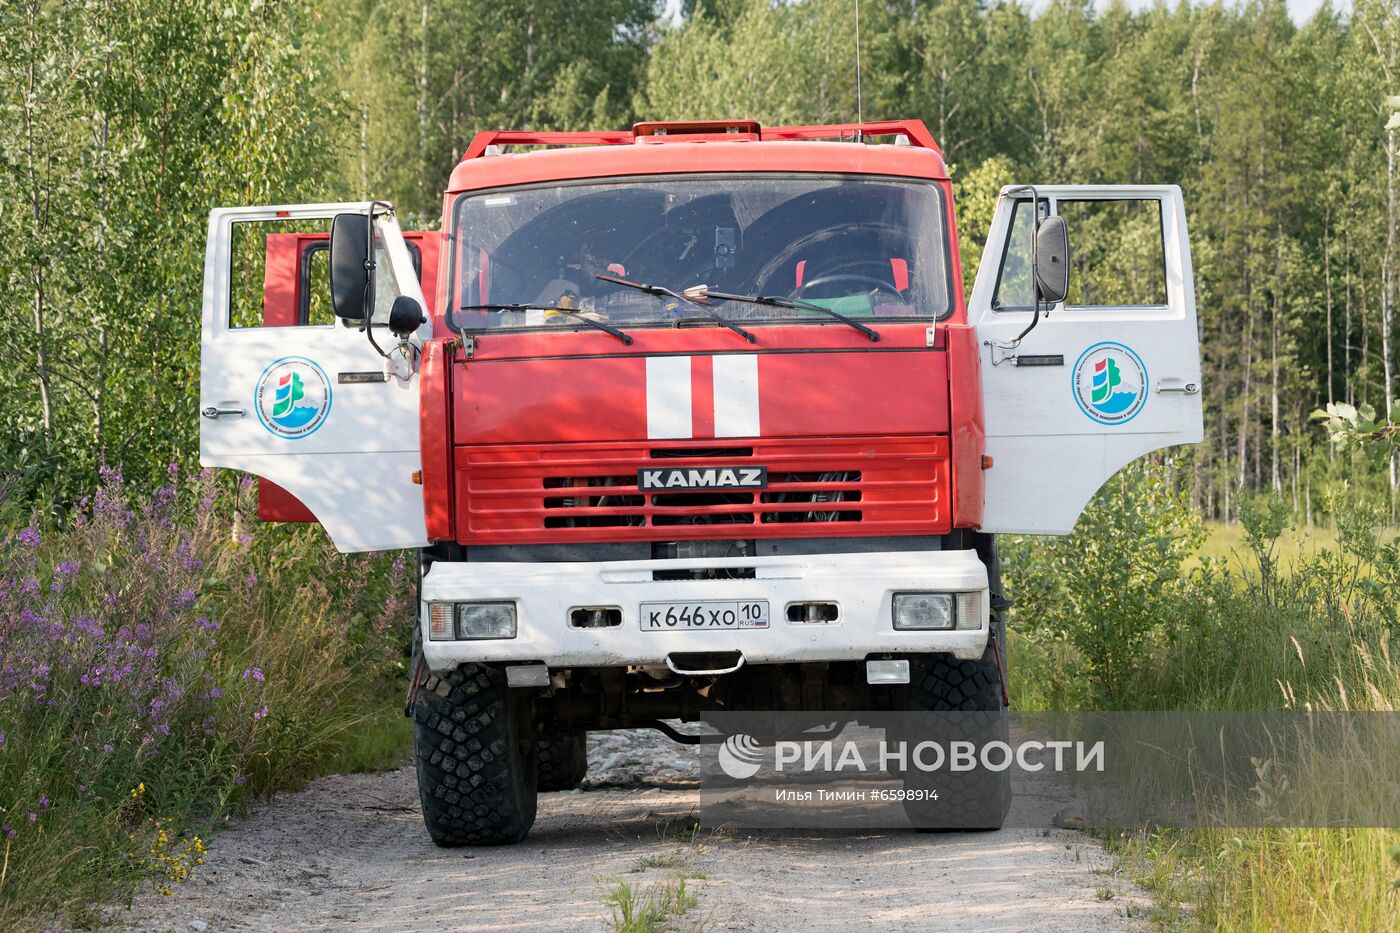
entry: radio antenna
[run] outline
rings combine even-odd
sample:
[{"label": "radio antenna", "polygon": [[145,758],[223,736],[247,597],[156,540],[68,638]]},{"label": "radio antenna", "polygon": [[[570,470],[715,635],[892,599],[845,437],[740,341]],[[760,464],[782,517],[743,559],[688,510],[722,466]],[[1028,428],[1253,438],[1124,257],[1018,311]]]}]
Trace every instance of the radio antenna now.
[{"label": "radio antenna", "polygon": [[[860,5],[860,0],[855,0],[856,27],[855,31],[856,73],[857,124],[863,124],[863,109],[861,79],[861,52],[860,29],[861,22]],[[858,127],[855,134],[857,142],[863,142],[863,131]]]}]

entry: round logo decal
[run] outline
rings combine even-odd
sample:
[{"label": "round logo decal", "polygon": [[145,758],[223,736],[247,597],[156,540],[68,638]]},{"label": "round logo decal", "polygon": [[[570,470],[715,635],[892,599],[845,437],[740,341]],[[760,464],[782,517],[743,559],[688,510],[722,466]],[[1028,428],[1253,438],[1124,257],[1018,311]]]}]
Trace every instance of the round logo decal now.
[{"label": "round logo decal", "polygon": [[254,406],[260,421],[270,432],[280,437],[291,439],[303,438],[315,432],[325,421],[330,411],[332,396],[329,380],[320,366],[305,357],[287,357],[274,362],[263,371],[255,391]]},{"label": "round logo decal", "polygon": [[1147,370],[1140,357],[1127,346],[1112,342],[1101,342],[1090,347],[1080,356],[1073,370],[1073,391],[1079,407],[1092,421],[1107,425],[1122,424],[1137,416],[1147,401]]}]

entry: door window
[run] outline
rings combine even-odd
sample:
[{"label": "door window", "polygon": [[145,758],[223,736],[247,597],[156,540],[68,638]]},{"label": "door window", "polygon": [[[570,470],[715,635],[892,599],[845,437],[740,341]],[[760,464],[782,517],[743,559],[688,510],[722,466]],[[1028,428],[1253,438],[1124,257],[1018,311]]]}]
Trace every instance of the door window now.
[{"label": "door window", "polygon": [[[292,326],[305,323],[330,324],[328,278],[323,267],[319,276],[303,274],[303,263],[308,248],[329,241],[330,218],[233,222],[231,229],[229,327],[239,329],[273,326]],[[301,316],[303,301],[317,312],[314,318]]]},{"label": "door window", "polygon": [[1055,211],[1065,219],[1069,233],[1071,268],[1069,292],[1065,304],[1072,308],[1100,308],[1165,307],[1167,303],[1161,200],[1148,199],[1079,200],[1057,200]]},{"label": "door window", "polygon": [[[1055,200],[1054,212],[1065,218],[1069,234],[1071,273],[1065,307],[1077,309],[1165,308],[1167,299],[1161,200],[1152,198]],[[1034,305],[1031,281],[1031,222],[1028,198],[1014,203],[992,305],[994,311],[1030,310]],[[1041,216],[1046,217],[1049,201],[1041,200]]]},{"label": "door window", "polygon": [[[1029,198],[1014,203],[992,305],[993,310],[1032,310],[1034,299],[1031,276],[1031,215]],[[1041,218],[1047,216],[1050,202],[1041,198],[1039,205]]]}]

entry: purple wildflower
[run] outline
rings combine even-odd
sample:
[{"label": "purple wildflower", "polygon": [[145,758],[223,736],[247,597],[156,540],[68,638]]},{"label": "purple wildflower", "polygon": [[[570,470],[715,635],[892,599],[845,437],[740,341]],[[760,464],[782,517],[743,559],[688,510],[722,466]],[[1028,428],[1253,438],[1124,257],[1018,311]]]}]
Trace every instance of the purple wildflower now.
[{"label": "purple wildflower", "polygon": [[8,823],[0,824],[0,832],[2,832],[6,835],[8,839],[13,840],[16,836],[16,832],[12,829]]},{"label": "purple wildflower", "polygon": [[30,810],[27,815],[28,820],[31,824],[37,822],[38,818],[38,814]]},{"label": "purple wildflower", "polygon": [[106,753],[111,753],[115,750],[113,745],[109,743],[103,745],[103,751]]},{"label": "purple wildflower", "polygon": [[39,802],[40,807],[45,810],[49,808],[50,804],[49,798],[45,795],[40,797]]},{"label": "purple wildflower", "polygon": [[246,681],[251,677],[255,682],[263,682],[265,678],[260,668],[255,666],[247,669],[243,672],[242,679]]},{"label": "purple wildflower", "polygon": [[175,601],[177,607],[181,607],[190,605],[195,601],[196,595],[193,590],[187,589],[177,593]]},{"label": "purple wildflower", "polygon": [[260,720],[268,715],[268,708],[265,703],[261,708],[261,709],[255,712],[253,716],[253,720],[256,721]]},{"label": "purple wildflower", "polygon": [[31,549],[35,549],[39,546],[41,539],[40,534],[37,529],[31,526],[25,528],[19,533],[18,538],[19,543]]}]

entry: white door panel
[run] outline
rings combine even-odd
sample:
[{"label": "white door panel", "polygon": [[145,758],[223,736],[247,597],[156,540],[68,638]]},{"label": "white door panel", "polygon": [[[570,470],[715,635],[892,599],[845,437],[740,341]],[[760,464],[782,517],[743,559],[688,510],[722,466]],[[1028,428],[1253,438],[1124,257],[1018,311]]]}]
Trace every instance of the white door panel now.
[{"label": "white door panel", "polygon": [[[1005,194],[999,203],[969,305],[969,320],[976,326],[980,351],[987,454],[993,459],[986,473],[983,531],[1061,534],[1071,531],[1084,506],[1106,480],[1131,461],[1160,448],[1201,441],[1202,434],[1201,380],[1192,271],[1180,190],[1174,186],[1049,186],[1036,189],[1050,213],[1060,213],[1061,202],[1130,201],[1160,204],[1162,302],[1084,307],[1053,306],[1018,345],[1014,341],[1035,316],[1031,308],[998,308],[994,305],[1016,199]],[[1073,299],[1076,224],[1068,221]],[[1019,192],[1025,213],[1030,200]]]},{"label": "white door panel", "polygon": [[[232,244],[234,223],[329,218],[340,212],[367,211],[368,203],[218,209],[211,213],[205,271],[200,395],[202,464],[242,470],[267,479],[286,489],[310,509],[342,552],[424,546],[427,542],[421,486],[414,484],[412,474],[420,469],[419,386],[417,379],[385,378],[385,362],[358,328],[341,325],[235,328],[230,322]],[[393,217],[376,218],[387,256],[389,272],[399,292],[424,302],[410,256]],[[386,351],[393,342],[384,334],[378,339]],[[388,311],[376,306],[376,320]]]}]

